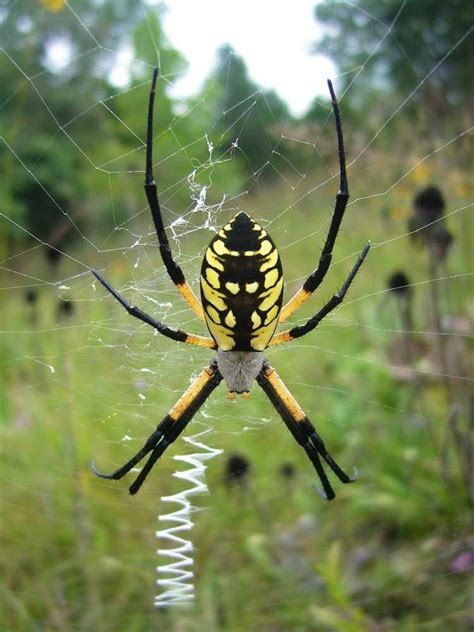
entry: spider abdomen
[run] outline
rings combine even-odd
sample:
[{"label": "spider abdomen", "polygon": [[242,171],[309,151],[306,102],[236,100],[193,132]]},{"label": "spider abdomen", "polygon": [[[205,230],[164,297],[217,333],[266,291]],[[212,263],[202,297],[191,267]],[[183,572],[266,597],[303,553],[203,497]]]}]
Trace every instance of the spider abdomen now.
[{"label": "spider abdomen", "polygon": [[219,347],[224,351],[263,351],[272,337],[277,325],[283,297],[283,276],[280,258],[274,243],[267,233],[244,212],[240,212],[215,236],[205,253],[201,273],[201,297],[206,321],[209,331]]}]

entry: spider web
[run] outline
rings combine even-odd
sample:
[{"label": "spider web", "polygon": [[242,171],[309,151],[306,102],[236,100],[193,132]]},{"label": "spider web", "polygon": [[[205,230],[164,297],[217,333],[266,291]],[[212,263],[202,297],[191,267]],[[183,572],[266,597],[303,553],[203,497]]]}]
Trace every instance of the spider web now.
[{"label": "spider web", "polygon": [[[394,104],[362,133],[344,124],[351,195],[328,275],[313,299],[290,322],[301,324],[336,291],[368,238],[373,247],[345,302],[309,336],[267,354],[343,466],[358,465],[361,479],[346,489],[336,484],[337,500],[326,506],[311,490],[316,475],[256,386],[249,401],[228,402],[222,386],[197,414],[187,434],[206,433],[206,444],[225,453],[208,464],[209,497],[193,501],[203,510],[192,516],[197,605],[193,615],[165,613],[170,625],[208,626],[212,617],[225,630],[241,620],[253,625],[269,607],[256,593],[266,592],[276,614],[266,614],[268,625],[362,630],[375,623],[385,626],[430,624],[434,615],[421,598],[454,600],[438,610],[440,622],[462,630],[469,616],[466,595],[473,558],[466,499],[473,435],[468,423],[472,329],[472,194],[469,169],[461,160],[473,131],[470,122],[457,116],[457,103],[447,113],[454,125],[423,140],[407,126],[406,141],[391,152],[388,143],[433,76],[458,48],[468,50],[470,30]],[[85,105],[77,94],[79,107],[65,121],[59,118],[40,77],[24,68],[16,48],[4,47],[2,61],[19,81],[0,108],[26,98],[50,120],[50,139],[75,152],[86,165],[81,187],[90,186],[97,192],[98,222],[89,221],[95,209],[77,213],[62,203],[61,189],[45,184],[40,161],[31,160],[12,129],[4,129],[0,143],[12,172],[26,174],[57,213],[57,225],[75,237],[64,247],[29,227],[9,199],[0,211],[1,234],[24,244],[10,251],[6,241],[1,266],[4,313],[1,328],[4,384],[2,442],[5,452],[2,504],[9,518],[2,539],[10,554],[2,613],[8,627],[93,625],[98,629],[154,623],[153,602],[158,499],[178,492],[173,458],[187,453],[181,439],[159,461],[137,498],[129,499],[126,482],[99,481],[90,474],[89,461],[111,471],[134,454],[210,357],[208,352],[170,342],[126,314],[89,273],[94,267],[130,301],[171,326],[202,334],[204,329],[176,293],[164,271],[142,185],[145,154],[145,117],[152,65],[137,54],[128,61],[130,72],[145,70],[142,81]],[[163,214],[174,255],[197,294],[201,257],[212,236],[237,210],[246,210],[270,232],[283,257],[287,299],[316,264],[326,234],[338,185],[336,137],[330,108],[322,95],[318,124],[282,120],[263,89],[227,107],[242,113],[224,133],[205,113],[212,107],[218,78],[227,72],[233,56],[228,52],[198,98],[182,102],[164,124],[157,105],[154,157]],[[124,48],[97,36],[74,1],[64,5],[84,47],[69,53],[74,61],[94,50],[108,54],[103,73],[124,56]],[[445,217],[408,227],[415,193],[432,183],[439,185],[448,201]],[[255,115],[273,114],[275,122],[261,140],[267,154],[257,168],[240,144]],[[89,146],[75,129],[94,125],[98,109],[127,141],[128,151],[111,141]],[[437,262],[413,236],[445,222],[454,238],[446,259]],[[351,91],[364,79],[364,70],[390,38],[393,24],[388,24],[364,64],[351,70],[349,87],[339,97],[343,117]],[[399,269],[407,274],[412,306],[407,320],[403,295],[387,288],[388,278]],[[250,474],[233,483],[226,470],[231,454],[243,454],[250,464]],[[162,66],[161,82],[172,92],[181,77]],[[68,89],[66,66],[56,71],[59,95]],[[163,54],[153,35],[153,23],[142,6],[158,62]],[[61,257],[53,266],[43,263],[48,244]],[[375,558],[383,557],[392,571],[385,576]],[[388,598],[373,590],[378,575]],[[77,619],[78,604],[89,611],[89,618]],[[409,584],[413,600],[399,586]],[[397,606],[409,614],[397,620]],[[398,16],[413,1],[400,3]],[[407,68],[417,61],[406,56]]]}]

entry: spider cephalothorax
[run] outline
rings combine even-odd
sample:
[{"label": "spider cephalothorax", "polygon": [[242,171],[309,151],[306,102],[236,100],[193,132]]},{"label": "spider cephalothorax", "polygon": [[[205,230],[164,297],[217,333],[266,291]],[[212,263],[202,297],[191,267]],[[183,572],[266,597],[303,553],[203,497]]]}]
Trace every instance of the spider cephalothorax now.
[{"label": "spider cephalothorax", "polygon": [[153,327],[163,335],[179,342],[217,350],[217,356],[199,375],[161,422],[142,448],[122,467],[110,474],[104,474],[94,470],[99,477],[119,480],[148,454],[148,459],[130,489],[131,495],[136,493],[155,463],[171,443],[178,437],[207,398],[223,379],[226,383],[232,399],[239,393],[247,396],[254,381],[263,389],[295,439],[303,448],[314,466],[323,486],[323,496],[330,501],[335,495],[322,464],[321,457],[344,484],[354,481],[333,460],[316,430],[275,371],[266,360],[263,353],[266,348],[293,340],[313,330],[327,314],[341,303],[369,250],[369,243],[365,246],[341,288],[315,315],[303,324],[276,334],[277,325],[293,314],[321,284],[330,266],[333,248],[349,197],[347,182],[342,127],[338,106],[331,82],[328,81],[336,124],[339,151],[340,185],[327,237],[316,268],[309,276],[301,288],[283,307],[283,271],[278,251],[268,233],[245,212],[238,212],[216,235],[205,252],[200,277],[201,303],[186,281],[182,270],[174,261],[162,218],[152,166],[153,111],[158,73],[155,69],[149,99],[145,189],[157,234],[161,256],[170,278],[197,317],[205,322],[211,337],[205,337],[170,328],[129,303],[96,271],[91,271],[100,282],[131,315]]}]

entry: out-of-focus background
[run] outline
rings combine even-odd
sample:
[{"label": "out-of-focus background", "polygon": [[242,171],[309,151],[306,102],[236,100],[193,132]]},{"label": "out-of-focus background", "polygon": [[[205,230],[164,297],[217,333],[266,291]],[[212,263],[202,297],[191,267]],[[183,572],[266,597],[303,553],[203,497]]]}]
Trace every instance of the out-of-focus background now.
[{"label": "out-of-focus background", "polygon": [[[474,564],[473,511],[472,278],[472,3],[460,0],[369,0],[281,3],[142,2],[130,0],[22,0],[0,3],[0,321],[1,551],[0,630],[50,630],[303,631],[467,630],[473,625],[471,583]],[[177,507],[159,499],[190,487],[172,474],[190,466],[173,458],[201,450],[179,439],[158,463],[136,498],[127,493],[133,474],[118,483],[93,477],[90,461],[109,472],[133,455],[212,354],[168,341],[128,315],[93,279],[89,268],[97,268],[129,300],[170,325],[204,334],[165,274],[143,189],[147,100],[153,66],[161,67],[155,116],[154,163],[163,214],[174,252],[196,292],[202,253],[215,232],[238,210],[246,210],[270,232],[282,254],[288,299],[317,264],[338,188],[338,160],[335,130],[325,79],[333,79],[343,118],[351,197],[325,283],[291,322],[302,323],[338,289],[367,239],[374,244],[343,305],[306,338],[267,353],[343,468],[359,467],[357,483],[346,486],[331,478],[338,497],[328,504],[315,493],[316,473],[256,384],[249,401],[228,402],[224,386],[215,393],[186,431],[220,453],[207,461],[207,495],[194,495],[193,529],[184,535],[193,543],[195,605],[154,609],[154,596],[163,593],[156,567],[168,561],[155,552],[170,545],[154,533],[170,524],[157,519]]]}]

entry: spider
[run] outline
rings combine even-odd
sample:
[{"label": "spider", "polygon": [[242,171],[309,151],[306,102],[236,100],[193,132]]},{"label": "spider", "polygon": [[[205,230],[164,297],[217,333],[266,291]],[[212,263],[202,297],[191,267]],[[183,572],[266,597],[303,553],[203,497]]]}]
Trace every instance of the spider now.
[{"label": "spider", "polygon": [[239,212],[215,235],[205,253],[200,274],[201,302],[187,283],[182,270],[175,262],[164,226],[153,171],[152,147],[154,105],[158,72],[154,69],[148,107],[146,153],[145,190],[157,235],[162,259],[169,276],[194,314],[206,323],[211,337],[199,336],[169,327],[128,302],[96,270],[91,271],[105,289],[134,317],[156,329],[161,334],[175,341],[218,351],[215,358],[201,372],[160,423],[139,451],[124,465],[110,474],[104,474],[92,466],[96,476],[109,479],[119,480],[148,455],[148,459],[129,489],[131,495],[138,491],[156,462],[186,427],[198,410],[223,379],[226,383],[230,399],[235,399],[237,393],[247,398],[254,379],[261,387],[295,439],[303,448],[319,476],[323,490],[315,489],[328,501],[336,496],[322,464],[322,459],[342,483],[351,483],[356,479],[357,471],[350,477],[339,466],[331,456],[317,431],[274,369],[264,357],[264,349],[294,340],[309,333],[335,308],[342,302],[370,247],[367,243],[339,291],[304,324],[276,333],[277,325],[286,320],[307,300],[323,281],[330,265],[334,245],[349,197],[341,117],[332,84],[328,79],[338,143],[340,184],[328,233],[318,264],[303,285],[283,307],[283,272],[278,250],[268,233],[245,212]]}]

